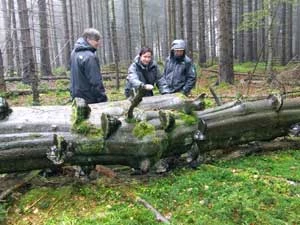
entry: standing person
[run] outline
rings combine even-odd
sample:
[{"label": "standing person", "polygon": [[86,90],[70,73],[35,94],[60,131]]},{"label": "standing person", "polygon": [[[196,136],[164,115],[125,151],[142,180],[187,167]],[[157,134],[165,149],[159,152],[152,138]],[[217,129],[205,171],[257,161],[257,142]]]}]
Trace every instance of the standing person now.
[{"label": "standing person", "polygon": [[79,97],[84,99],[89,104],[93,103],[106,102],[107,98],[102,80],[102,76],[100,72],[100,63],[98,58],[96,55],[96,51],[100,44],[100,34],[98,30],[91,28],[87,28],[84,32],[82,36],[76,42],[73,50],[71,54],[71,85],[70,89],[72,98]]},{"label": "standing person", "polygon": [[130,91],[132,90],[136,90],[140,87],[142,87],[147,90],[145,96],[153,96],[153,92],[152,90],[155,84],[163,93],[163,88],[160,86],[162,86],[159,80],[161,76],[157,63],[153,60],[153,52],[151,48],[147,47],[143,47],[135,58],[133,63],[132,63],[128,69],[128,74],[126,82],[125,91],[125,96],[128,97],[130,96]]},{"label": "standing person", "polygon": [[190,58],[186,54],[186,48],[184,40],[174,40],[172,44],[170,54],[166,61],[164,69],[163,78],[162,76],[161,82],[165,84],[168,89],[168,93],[182,92],[183,94],[188,95],[195,84],[196,80],[196,75],[194,66]]}]

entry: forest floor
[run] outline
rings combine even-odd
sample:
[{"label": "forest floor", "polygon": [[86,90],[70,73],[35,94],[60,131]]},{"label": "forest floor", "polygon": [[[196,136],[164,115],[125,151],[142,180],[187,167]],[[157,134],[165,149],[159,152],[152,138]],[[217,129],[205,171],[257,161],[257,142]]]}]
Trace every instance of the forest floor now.
[{"label": "forest floor", "polygon": [[[153,213],[142,205],[138,199],[144,199],[163,215],[172,224],[277,224],[300,224],[300,216],[298,212],[300,205],[300,150],[290,150],[255,155],[230,161],[222,161],[201,165],[194,170],[185,165],[179,166],[164,174],[159,175],[152,173],[140,176],[132,176],[130,168],[120,166],[103,168],[98,177],[90,180],[75,176],[76,171],[71,166],[52,174],[42,171],[10,194],[4,201],[0,201],[0,224],[18,225],[43,224],[51,225],[64,224],[70,225],[107,224],[122,224],[126,225],[141,224],[160,224]],[[299,86],[295,80],[295,70],[296,66],[288,70],[284,68],[277,74],[288,74],[284,77],[269,83],[267,78],[259,69],[255,75],[251,75],[253,65],[236,71],[235,81],[234,85],[223,84],[215,85],[217,78],[214,67],[208,69],[198,70],[198,78],[196,86],[191,93],[191,97],[195,97],[202,93],[207,93],[207,97],[211,100],[211,107],[215,104],[208,87],[212,87],[223,102],[239,99],[250,100],[264,98],[271,94],[291,93],[289,95],[299,95]],[[46,89],[57,88],[57,91],[49,91],[40,95],[42,105],[68,104],[69,94],[65,90],[68,85],[68,81],[61,81],[42,82],[40,88]],[[20,182],[28,177],[29,173],[0,174],[0,193]],[[11,106],[27,106],[31,104],[31,97],[27,95],[12,95],[7,99]],[[123,89],[107,88],[108,95],[110,100],[124,100]],[[28,89],[28,86],[18,83],[9,83],[8,90],[15,90]],[[105,86],[113,86],[112,81],[105,81]]]}]

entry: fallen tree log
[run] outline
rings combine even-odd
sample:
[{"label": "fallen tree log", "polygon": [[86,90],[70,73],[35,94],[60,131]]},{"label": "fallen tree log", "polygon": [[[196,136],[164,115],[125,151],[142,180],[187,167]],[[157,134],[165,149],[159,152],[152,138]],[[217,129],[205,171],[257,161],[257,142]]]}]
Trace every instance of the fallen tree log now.
[{"label": "fallen tree log", "polygon": [[12,107],[11,111],[7,104],[0,105],[0,154],[0,173],[12,172],[55,167],[67,165],[116,164],[126,165],[145,172],[162,158],[178,156],[196,148],[197,155],[204,154],[215,149],[221,148],[225,149],[254,141],[268,141],[278,137],[287,135],[291,125],[300,121],[300,98],[288,99],[272,96],[266,99],[252,102],[232,102],[210,109],[204,110],[203,95],[196,99],[189,99],[179,94],[170,94],[161,96],[145,97],[139,104],[136,99],[87,105],[82,99],[77,99],[73,102],[73,106],[48,106],[22,107]]}]

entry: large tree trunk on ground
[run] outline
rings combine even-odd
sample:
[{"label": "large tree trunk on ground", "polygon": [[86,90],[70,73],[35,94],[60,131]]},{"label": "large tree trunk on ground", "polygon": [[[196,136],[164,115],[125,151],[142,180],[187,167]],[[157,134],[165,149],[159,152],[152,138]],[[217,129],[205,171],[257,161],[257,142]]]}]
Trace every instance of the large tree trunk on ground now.
[{"label": "large tree trunk on ground", "polygon": [[[93,104],[88,106],[80,98],[73,102],[73,107],[65,106],[17,107],[13,107],[11,113],[5,113],[5,100],[0,107],[0,135],[0,173],[20,171],[69,165],[108,164],[121,164],[146,171],[161,158],[178,156],[198,147],[197,151],[202,155],[218,148],[228,148],[254,141],[267,141],[287,134],[291,125],[300,121],[300,98],[288,99],[283,100],[273,96],[265,100],[250,102],[231,102],[215,108],[202,111],[203,107],[203,102],[201,98],[195,100],[187,99],[177,94],[166,95],[143,98],[141,104],[138,95],[132,100]],[[131,102],[137,106],[134,110],[133,118],[129,117]]]}]

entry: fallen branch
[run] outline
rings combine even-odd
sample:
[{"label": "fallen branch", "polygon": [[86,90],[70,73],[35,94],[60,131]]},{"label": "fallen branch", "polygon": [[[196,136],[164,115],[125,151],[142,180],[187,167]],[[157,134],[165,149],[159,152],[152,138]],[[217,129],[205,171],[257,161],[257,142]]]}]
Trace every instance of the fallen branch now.
[{"label": "fallen branch", "polygon": [[170,224],[169,220],[165,217],[159,212],[151,205],[145,200],[139,197],[135,200],[138,202],[142,204],[153,213],[154,213],[157,220],[158,221],[168,224]]},{"label": "fallen branch", "polygon": [[21,187],[38,175],[40,172],[40,170],[37,170],[30,172],[24,179],[8,189],[4,191],[0,194],[0,201],[7,197],[9,195],[15,190]]}]

